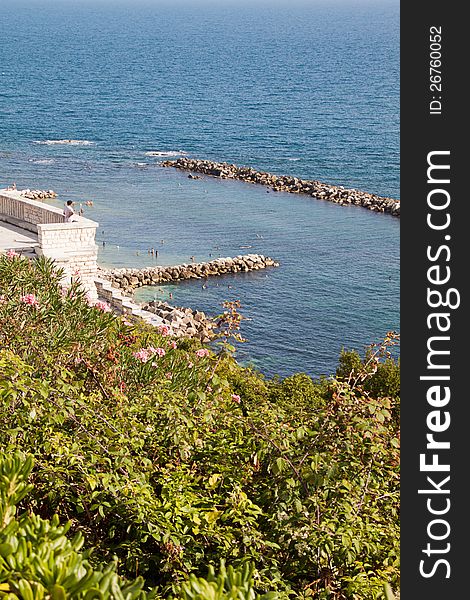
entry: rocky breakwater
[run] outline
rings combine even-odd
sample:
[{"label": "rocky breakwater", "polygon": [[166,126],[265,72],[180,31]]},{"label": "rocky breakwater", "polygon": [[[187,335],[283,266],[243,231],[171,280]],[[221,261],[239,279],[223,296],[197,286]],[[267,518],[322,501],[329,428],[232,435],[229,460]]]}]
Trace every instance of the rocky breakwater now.
[{"label": "rocky breakwater", "polygon": [[258,270],[273,266],[280,266],[277,262],[271,258],[263,255],[252,254],[233,257],[220,258],[207,262],[183,264],[174,266],[158,266],[139,269],[133,269],[123,268],[105,271],[101,271],[104,277],[111,281],[113,287],[121,289],[127,293],[132,293],[136,288],[193,279],[202,279],[213,276]]},{"label": "rocky breakwater", "polygon": [[20,195],[25,198],[35,200],[43,200],[57,197],[57,193],[52,190],[36,190],[26,189],[20,191]]},{"label": "rocky breakwater", "polygon": [[[213,276],[258,270],[280,265],[274,259],[259,254],[250,254],[233,257],[219,258],[208,262],[184,264],[173,266],[158,266],[139,269],[124,268],[109,270],[99,268],[99,276],[110,281],[112,287],[116,288],[127,294],[132,294],[135,289],[144,286],[157,285],[191,279],[204,279]],[[202,311],[194,310],[190,308],[176,307],[162,301],[155,300],[141,304],[140,308],[147,313],[152,313],[158,317],[159,327],[166,329],[168,334],[177,337],[196,337],[206,344],[214,335],[214,331],[217,327],[216,323]]]},{"label": "rocky breakwater", "polygon": [[216,325],[215,321],[209,317],[204,312],[182,307],[176,307],[162,301],[152,301],[141,305],[142,310],[152,313],[160,317],[162,323],[159,327],[163,331],[167,330],[168,334],[177,338],[186,337],[196,338],[205,344],[213,338]]},{"label": "rocky breakwater", "polygon": [[[234,164],[224,163],[180,157],[174,160],[167,160],[160,163],[163,167],[172,167],[188,171],[226,179],[234,179],[250,183],[254,183],[268,186],[274,191],[307,194],[314,198],[327,200],[342,205],[349,205],[360,206],[376,212],[388,213],[395,217],[400,217],[400,200],[384,197],[353,189],[347,189],[342,186],[336,186],[314,180],[305,180],[290,176],[280,176],[266,172],[258,171],[250,167],[238,166]],[[195,178],[191,172],[189,177]]]}]

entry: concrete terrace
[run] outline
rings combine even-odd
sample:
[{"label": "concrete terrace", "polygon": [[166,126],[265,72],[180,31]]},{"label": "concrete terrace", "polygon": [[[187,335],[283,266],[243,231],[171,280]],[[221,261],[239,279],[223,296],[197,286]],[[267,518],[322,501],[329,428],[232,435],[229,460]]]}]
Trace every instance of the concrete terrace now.
[{"label": "concrete terrace", "polygon": [[98,223],[86,218],[79,216],[76,222],[65,222],[62,210],[43,201],[26,198],[19,190],[0,189],[0,252],[5,252],[11,249],[19,253],[31,256],[43,256],[54,260],[57,266],[64,270],[64,285],[70,282],[73,277],[78,277],[92,298],[96,298],[97,294],[94,280],[97,272],[97,254],[98,248],[95,242],[95,235]]},{"label": "concrete terrace", "polygon": [[32,253],[38,245],[38,235],[32,232],[9,223],[0,220],[0,252],[5,252],[12,249],[19,253]]},{"label": "concrete terrace", "polygon": [[20,190],[12,190],[0,189],[0,253],[6,253],[9,249],[29,257],[44,256],[53,260],[57,266],[63,269],[64,273],[62,284],[66,286],[78,279],[87,292],[91,301],[104,300],[110,304],[115,312],[128,314],[142,318],[155,327],[165,324],[161,316],[145,311],[130,298],[122,295],[108,280],[99,279],[97,260],[98,247],[95,242],[95,235],[98,223],[80,216],[76,222],[65,222],[62,210],[49,205],[45,202],[26,198],[22,195]]}]

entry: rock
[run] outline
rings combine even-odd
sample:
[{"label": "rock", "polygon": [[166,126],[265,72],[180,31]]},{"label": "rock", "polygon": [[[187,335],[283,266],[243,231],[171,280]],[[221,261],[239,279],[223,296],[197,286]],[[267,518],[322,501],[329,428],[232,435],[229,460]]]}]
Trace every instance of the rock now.
[{"label": "rock", "polygon": [[[165,267],[161,266],[150,269],[118,269],[112,270],[100,269],[100,276],[111,281],[113,287],[119,289],[123,292],[132,295],[133,290],[143,285],[151,285],[191,278],[205,278],[230,272],[249,271],[279,265],[272,258],[262,255],[251,254],[243,256],[220,258],[204,263],[185,264]],[[140,305],[143,310],[149,314],[148,322],[154,326],[164,323],[170,327],[170,334],[178,338],[183,337],[195,337],[206,343],[214,336],[213,331],[216,327],[215,323],[201,311],[175,307],[166,302],[153,300]]]},{"label": "rock", "polygon": [[[181,157],[175,160],[162,161],[161,166],[172,167],[211,175],[217,177],[237,179],[249,183],[256,183],[271,187],[273,191],[283,191],[291,193],[303,193],[315,198],[324,199],[343,205],[355,205],[381,212],[386,212],[396,216],[400,216],[399,201],[389,198],[383,198],[376,195],[352,189],[346,189],[342,186],[333,186],[314,180],[305,180],[290,176],[278,176],[265,172],[259,172],[252,168],[204,160],[197,160]],[[199,177],[191,172],[188,177],[194,178]]]},{"label": "rock", "polygon": [[[138,269],[120,269],[110,270],[100,269],[100,275],[110,280],[113,287],[131,294],[133,290],[144,285],[156,285],[168,282],[191,279],[206,279],[210,276],[222,275],[228,273],[247,272],[272,267],[276,267],[280,264],[266,255],[248,254],[234,257],[218,258],[206,263],[195,263],[172,266]],[[160,301],[156,304],[147,303],[150,308],[158,308],[161,313],[163,308],[171,312],[175,308],[167,303]],[[191,314],[196,323],[200,318],[203,322],[205,317],[204,313],[193,312],[189,309],[180,314]]]},{"label": "rock", "polygon": [[52,190],[32,190],[28,188],[20,191],[20,195],[25,198],[30,199],[36,200],[40,200],[57,197],[57,193]]}]

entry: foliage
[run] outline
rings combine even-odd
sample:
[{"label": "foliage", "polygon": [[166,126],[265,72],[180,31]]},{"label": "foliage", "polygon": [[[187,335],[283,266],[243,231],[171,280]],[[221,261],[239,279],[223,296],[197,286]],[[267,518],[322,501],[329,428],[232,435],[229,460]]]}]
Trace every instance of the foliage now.
[{"label": "foliage", "polygon": [[398,399],[400,392],[400,361],[395,361],[391,356],[389,348],[396,343],[397,336],[391,331],[385,341],[387,344],[378,346],[375,344],[370,346],[367,350],[363,360],[360,356],[357,351],[352,350],[350,351],[342,350],[339,358],[339,365],[336,372],[337,378],[348,379],[366,372],[367,376],[363,386],[365,391],[369,392],[375,396],[390,396]]},{"label": "foliage", "polygon": [[297,373],[282,380],[277,385],[273,385],[271,395],[274,402],[281,406],[291,406],[294,404],[313,410],[324,404],[324,389],[322,385],[313,381],[310,377],[303,373]]},{"label": "foliage", "polygon": [[[116,572],[130,580],[140,576],[163,597],[206,598],[253,598],[275,592],[277,598],[360,599],[385,598],[384,583],[398,587],[398,463],[399,441],[395,378],[381,377],[380,386],[369,382],[386,361],[390,338],[372,352],[374,358],[356,365],[354,372],[340,377],[317,383],[301,373],[283,380],[267,380],[253,369],[243,369],[234,361],[231,341],[239,335],[238,305],[229,305],[221,321],[221,349],[216,353],[187,342],[177,342],[161,331],[117,317],[90,304],[76,283],[66,292],[59,287],[60,277],[46,260],[31,262],[17,257],[0,257],[0,445],[10,454],[21,448],[34,457],[35,465],[30,478],[33,489],[20,505],[46,519],[70,521],[70,534],[81,533],[93,553],[86,558],[95,569],[116,559]],[[218,576],[212,570],[223,561]]]},{"label": "foliage", "polygon": [[194,575],[190,576],[187,582],[183,583],[179,591],[181,600],[228,600],[238,598],[242,598],[245,600],[277,600],[280,596],[275,592],[270,592],[260,595],[255,592],[253,585],[254,568],[248,564],[244,565],[243,569],[235,570],[231,565],[226,569],[223,560],[220,571],[216,576],[213,566],[209,566],[209,573],[206,579],[202,578],[198,578]]},{"label": "foliage", "polygon": [[53,600],[60,600],[70,597],[78,599],[90,599],[95,598],[106,599],[131,600],[149,598],[153,596],[143,592],[144,579],[140,578],[131,583],[124,582],[116,572],[114,562],[97,570],[92,567],[87,559],[87,554],[80,551],[83,543],[83,536],[78,532],[70,541],[66,535],[68,526],[60,526],[56,515],[50,520],[45,520],[34,514],[22,513],[16,516],[16,507],[20,501],[32,488],[27,481],[33,462],[31,457],[26,458],[17,452],[9,458],[0,458],[0,597],[4,600],[40,600],[46,598]]},{"label": "foliage", "polygon": [[[149,600],[156,597],[154,591],[147,592],[143,590],[144,581],[141,576],[132,582],[127,582],[116,573],[116,562],[93,569],[88,559],[89,552],[82,552],[83,536],[78,532],[70,541],[66,535],[70,525],[60,526],[57,514],[50,520],[45,520],[34,514],[24,512],[16,516],[16,506],[33,489],[27,482],[33,463],[32,459],[18,452],[8,457],[0,457],[0,599],[5,600],[40,600],[47,598],[53,600],[62,600],[66,598],[83,599]],[[238,571],[222,563],[220,571],[217,575],[211,565],[207,579],[192,576],[179,587],[175,586],[176,598],[183,600],[196,599],[224,600],[237,597],[246,600],[276,600],[279,596],[273,592],[260,596],[253,591],[253,567],[248,564]]]}]

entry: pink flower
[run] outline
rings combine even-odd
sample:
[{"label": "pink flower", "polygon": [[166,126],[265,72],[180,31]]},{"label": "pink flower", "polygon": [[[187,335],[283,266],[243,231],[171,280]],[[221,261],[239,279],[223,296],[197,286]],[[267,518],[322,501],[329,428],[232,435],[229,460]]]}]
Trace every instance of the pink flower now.
[{"label": "pink flower", "polygon": [[188,362],[188,368],[192,368],[194,365],[194,363],[192,362]]},{"label": "pink flower", "polygon": [[[154,355],[161,357],[165,356],[166,352],[163,348],[158,347],[158,348],[153,347],[152,345],[147,348],[141,348],[140,350],[133,353],[133,356],[142,362],[145,363]],[[151,366],[159,366],[154,361]]]},{"label": "pink flower", "polygon": [[29,294],[25,295],[20,298],[21,302],[26,303],[24,304],[30,305],[35,307],[39,307],[39,303],[36,298],[34,294]]},{"label": "pink flower", "polygon": [[147,349],[147,350],[152,353],[157,355],[160,357],[161,357],[165,356],[166,352],[162,347],[155,348],[151,346]]},{"label": "pink flower", "polygon": [[233,401],[239,404],[241,403],[241,399],[239,395],[235,394],[232,394],[231,397],[232,401]]},{"label": "pink flower", "polygon": [[132,326],[132,323],[131,322],[127,320],[123,320],[123,324],[127,326]]},{"label": "pink flower", "polygon": [[174,377],[173,376],[172,372],[167,372],[165,375],[166,378],[170,380]]},{"label": "pink flower", "polygon": [[111,308],[109,304],[105,302],[97,300],[94,304],[95,307],[100,310],[106,313],[109,312],[111,312]]},{"label": "pink flower", "polygon": [[143,348],[135,352],[133,352],[133,356],[138,360],[143,363],[145,363],[149,360],[150,356],[150,352],[145,348]]},{"label": "pink flower", "polygon": [[163,324],[158,327],[158,328],[162,336],[167,336],[170,334],[170,330],[168,326]]},{"label": "pink flower", "polygon": [[2,304],[6,303],[7,300],[6,299],[5,295],[1,294],[3,295],[0,295],[0,304]]},{"label": "pink flower", "polygon": [[170,345],[172,349],[176,349],[177,348],[177,344],[176,341],[172,341],[170,344]]},{"label": "pink flower", "polygon": [[14,249],[9,249],[6,254],[6,256],[10,259],[14,259],[12,258],[16,257],[20,255],[13,250]]},{"label": "pink flower", "polygon": [[201,357],[199,358],[205,357],[209,355],[209,351],[207,349],[203,348],[196,350],[196,356]]}]

